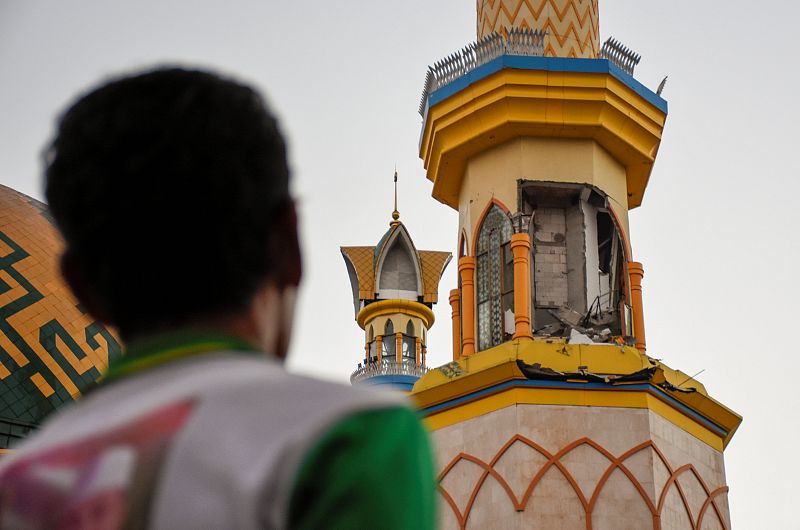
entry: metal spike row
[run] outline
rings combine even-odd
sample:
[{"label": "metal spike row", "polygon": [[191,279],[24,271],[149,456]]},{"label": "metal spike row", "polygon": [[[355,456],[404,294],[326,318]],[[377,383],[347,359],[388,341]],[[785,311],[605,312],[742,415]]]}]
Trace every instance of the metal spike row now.
[{"label": "metal spike row", "polygon": [[419,109],[420,114],[424,116],[425,108],[430,94],[441,87],[492,60],[503,55],[544,56],[544,39],[548,32],[523,28],[513,28],[507,31],[507,37],[498,32],[493,32],[436,62],[427,71]]},{"label": "metal spike row", "polygon": [[599,56],[610,61],[628,74],[633,75],[635,66],[640,62],[641,56],[617,40],[610,36],[604,43],[601,49]]}]

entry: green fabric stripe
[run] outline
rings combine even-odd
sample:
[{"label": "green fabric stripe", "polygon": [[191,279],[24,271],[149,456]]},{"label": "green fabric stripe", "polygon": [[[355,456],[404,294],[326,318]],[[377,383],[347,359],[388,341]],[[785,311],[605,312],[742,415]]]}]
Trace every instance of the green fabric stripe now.
[{"label": "green fabric stripe", "polygon": [[398,530],[402,529],[429,530],[435,529],[435,480],[430,446],[428,436],[416,415],[408,408],[394,408],[358,413],[338,423],[326,433],[306,456],[300,467],[291,495],[289,509],[289,528],[293,530],[325,529],[375,529]]},{"label": "green fabric stripe", "polygon": [[127,347],[125,353],[122,357],[111,363],[108,371],[102,381],[106,382],[118,379],[126,375],[142,371],[171,361],[198,354],[223,351],[234,351],[256,353],[256,349],[252,345],[237,337],[225,334],[193,330],[184,330],[177,332],[173,332],[156,335],[136,342]]}]

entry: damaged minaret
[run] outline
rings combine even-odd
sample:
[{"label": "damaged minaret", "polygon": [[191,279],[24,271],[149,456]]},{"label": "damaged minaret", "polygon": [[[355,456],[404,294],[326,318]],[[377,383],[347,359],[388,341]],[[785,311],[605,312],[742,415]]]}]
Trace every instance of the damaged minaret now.
[{"label": "damaged minaret", "polygon": [[427,73],[420,110],[423,120],[420,151],[435,198],[459,212],[458,287],[449,293],[453,314],[453,362],[423,376],[412,392],[434,433],[440,470],[442,528],[570,528],[661,529],[730,528],[722,453],[742,418],[709,396],[702,384],[646,355],[642,294],[643,266],[634,259],[629,237],[629,210],[641,205],[657,154],[667,113],[667,101],[632,77],[641,57],[613,38],[600,45],[597,0],[477,0],[478,41],[434,64]]}]

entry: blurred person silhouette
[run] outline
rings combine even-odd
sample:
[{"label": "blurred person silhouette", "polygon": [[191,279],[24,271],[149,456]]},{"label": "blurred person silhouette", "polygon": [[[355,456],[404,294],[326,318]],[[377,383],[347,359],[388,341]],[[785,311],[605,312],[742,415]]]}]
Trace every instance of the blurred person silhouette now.
[{"label": "blurred person silhouette", "polygon": [[50,211],[66,242],[60,268],[81,305],[98,320],[116,327],[126,344],[126,355],[111,365],[101,384],[71,406],[59,411],[0,463],[0,528],[284,528],[425,529],[434,527],[434,482],[429,441],[415,413],[398,397],[289,374],[284,368],[301,265],[296,216],[283,137],[275,120],[256,90],[211,72],[166,67],[113,79],[78,99],[60,118],[54,139],[45,154],[45,182]]}]

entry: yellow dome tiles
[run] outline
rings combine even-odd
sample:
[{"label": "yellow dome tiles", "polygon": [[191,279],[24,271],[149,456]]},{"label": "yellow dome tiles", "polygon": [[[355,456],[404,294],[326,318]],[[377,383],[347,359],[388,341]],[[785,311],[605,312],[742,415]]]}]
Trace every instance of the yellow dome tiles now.
[{"label": "yellow dome tiles", "polygon": [[11,434],[0,434],[0,448],[5,447],[37,424],[52,410],[73,400],[98,379],[108,366],[109,358],[120,354],[120,346],[114,335],[83,312],[60,277],[58,265],[62,244],[59,235],[49,219],[45,205],[7,187],[0,186],[0,422]]},{"label": "yellow dome tiles", "polygon": [[504,33],[508,28],[526,28],[543,30],[549,34],[545,47],[545,56],[554,57],[596,58],[599,52],[599,16],[597,0],[477,0],[477,35],[480,39],[494,32]]},{"label": "yellow dome tiles", "polygon": [[341,251],[347,262],[351,263],[355,271],[358,283],[358,293],[360,299],[369,299],[374,296],[374,246],[354,246],[350,247],[341,247]]},{"label": "yellow dome tiles", "polygon": [[424,302],[438,303],[438,288],[444,269],[450,260],[452,256],[450,252],[438,251],[418,251],[420,259],[423,279],[424,291]]},{"label": "yellow dome tiles", "polygon": [[[341,247],[341,251],[347,262],[351,263],[358,281],[358,291],[360,299],[372,299],[375,294],[374,290],[375,276],[374,256],[375,246],[352,246],[348,247]],[[420,262],[424,291],[424,303],[437,303],[439,282],[442,274],[451,257],[450,252],[421,250],[417,252]]]}]

